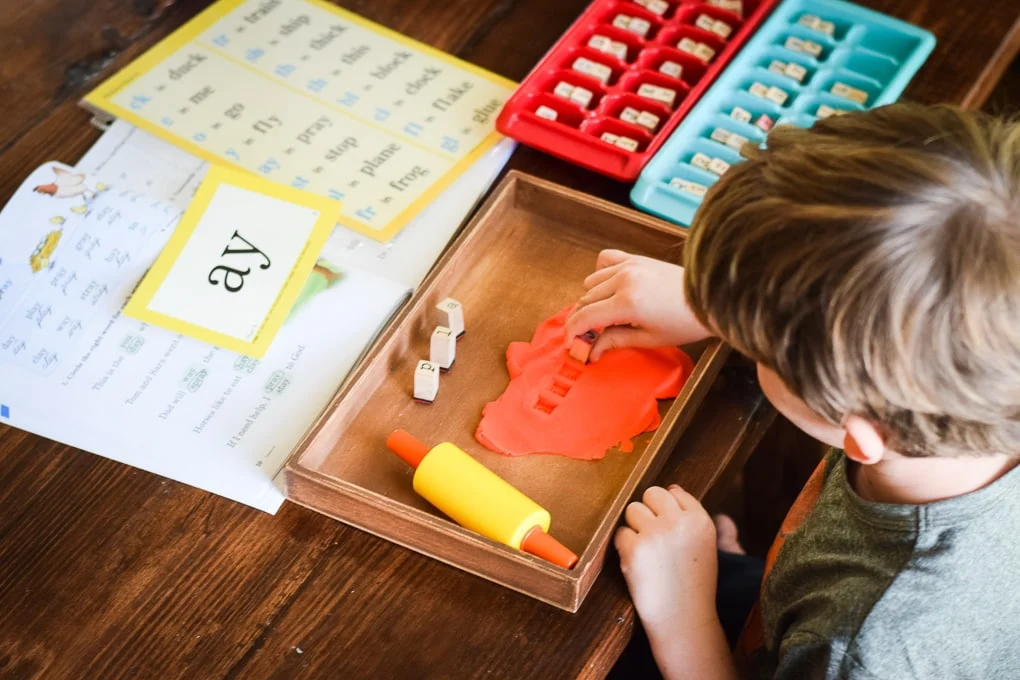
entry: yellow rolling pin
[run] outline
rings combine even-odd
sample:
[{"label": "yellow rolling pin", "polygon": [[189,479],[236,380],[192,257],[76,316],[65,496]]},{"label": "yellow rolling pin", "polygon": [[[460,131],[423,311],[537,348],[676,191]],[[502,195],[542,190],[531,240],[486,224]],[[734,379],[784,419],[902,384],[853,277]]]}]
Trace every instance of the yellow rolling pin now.
[{"label": "yellow rolling pin", "polygon": [[550,513],[452,443],[442,443],[431,449],[404,430],[396,430],[387,439],[386,446],[414,468],[413,487],[416,492],[462,526],[487,537],[569,569],[577,563],[579,557],[547,533],[551,520]]}]

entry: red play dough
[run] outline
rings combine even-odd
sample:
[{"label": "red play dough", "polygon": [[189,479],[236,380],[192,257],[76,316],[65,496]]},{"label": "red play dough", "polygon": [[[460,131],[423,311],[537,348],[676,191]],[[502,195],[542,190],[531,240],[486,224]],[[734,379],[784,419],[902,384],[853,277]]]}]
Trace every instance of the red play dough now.
[{"label": "red play dough", "polygon": [[632,437],[656,429],[660,423],[657,400],[676,397],[694,367],[691,359],[678,348],[612,350],[604,354],[599,361],[585,365],[570,357],[564,345],[564,326],[570,307],[538,325],[530,343],[512,342],[507,351],[507,364],[511,380],[501,397],[484,407],[481,421],[476,431],[476,439],[488,449],[511,456],[539,453],[554,453],[584,460],[601,459],[614,445],[625,451],[633,451]]}]

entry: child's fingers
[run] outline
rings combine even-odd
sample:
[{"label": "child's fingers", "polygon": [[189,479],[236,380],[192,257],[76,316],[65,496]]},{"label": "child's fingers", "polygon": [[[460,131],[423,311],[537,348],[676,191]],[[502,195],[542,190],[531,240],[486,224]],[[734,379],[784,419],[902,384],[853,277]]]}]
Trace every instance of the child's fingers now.
[{"label": "child's fingers", "polygon": [[591,288],[584,294],[580,298],[575,309],[578,309],[593,303],[610,298],[616,291],[618,287],[618,281],[613,278],[608,279]]},{"label": "child's fingers", "polygon": [[600,252],[597,258],[596,269],[601,269],[622,263],[632,256],[630,254],[618,249],[607,249]]},{"label": "child's fingers", "polygon": [[629,554],[638,540],[638,535],[634,530],[625,526],[617,528],[614,538],[614,544],[618,552],[622,554]]},{"label": "child's fingers", "polygon": [[658,345],[647,331],[643,329],[624,326],[614,326],[603,331],[594,344],[589,357],[591,361],[598,361],[608,350],[632,347],[653,348]]},{"label": "child's fingers", "polygon": [[625,519],[628,525],[636,531],[641,531],[650,526],[655,521],[655,516],[651,509],[640,502],[634,502],[630,503],[627,507],[624,514]]},{"label": "child's fingers", "polygon": [[669,487],[669,491],[677,501],[682,509],[687,510],[691,510],[701,505],[698,499],[679,486],[674,484]]},{"label": "child's fingers", "polygon": [[576,303],[567,317],[564,323],[564,346],[569,348],[574,339],[578,333],[571,331],[581,324],[575,323],[575,318],[583,307],[580,303]]},{"label": "child's fingers", "polygon": [[571,339],[575,336],[583,334],[589,330],[600,328],[607,328],[621,322],[618,307],[611,298],[582,306],[569,316],[565,323],[565,330],[566,338]]},{"label": "child's fingers", "polygon": [[642,497],[643,503],[653,511],[658,517],[675,517],[681,509],[675,497],[670,492],[663,488],[658,486],[652,486],[645,491]]},{"label": "child's fingers", "polygon": [[564,323],[564,347],[569,350],[575,338],[590,329],[576,330],[583,325],[583,321],[579,322],[575,318],[585,306],[579,300],[573,307]]},{"label": "child's fingers", "polygon": [[583,286],[585,290],[589,290],[594,287],[610,279],[620,271],[620,265],[615,265],[601,269],[597,269],[594,273],[588,275],[583,282]]}]

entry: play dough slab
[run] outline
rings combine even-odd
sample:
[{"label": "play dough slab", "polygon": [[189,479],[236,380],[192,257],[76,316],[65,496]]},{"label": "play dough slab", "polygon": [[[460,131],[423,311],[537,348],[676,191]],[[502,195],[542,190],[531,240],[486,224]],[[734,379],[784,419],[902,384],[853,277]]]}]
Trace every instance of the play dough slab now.
[{"label": "play dough slab", "polygon": [[585,364],[569,356],[564,344],[564,325],[569,312],[568,308],[539,324],[531,341],[511,343],[507,351],[507,366],[511,380],[502,396],[485,406],[482,419],[475,433],[476,439],[490,450],[513,456],[535,453],[554,453],[581,460],[601,459],[615,445],[626,451],[633,451],[632,437],[655,430],[661,422],[657,400],[676,397],[693,369],[693,361],[678,348],[644,349],[629,348],[609,351],[597,362]]}]

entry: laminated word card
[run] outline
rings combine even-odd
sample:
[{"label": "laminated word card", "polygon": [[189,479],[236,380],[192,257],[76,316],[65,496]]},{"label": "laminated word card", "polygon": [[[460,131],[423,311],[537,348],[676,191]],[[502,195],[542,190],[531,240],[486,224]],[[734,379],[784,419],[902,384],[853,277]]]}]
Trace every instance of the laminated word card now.
[{"label": "laminated word card", "polygon": [[274,181],[342,202],[338,223],[380,241],[387,241],[501,138],[494,130],[495,119],[514,86],[512,82],[388,30],[321,0],[220,0],[85,97],[84,104],[99,114],[122,118],[206,160],[253,172]]},{"label": "laminated word card", "polygon": [[262,358],[302,291],[331,232],[338,205],[329,199],[275,184],[242,171],[211,167],[179,225],[124,310],[125,314],[251,357]]}]

